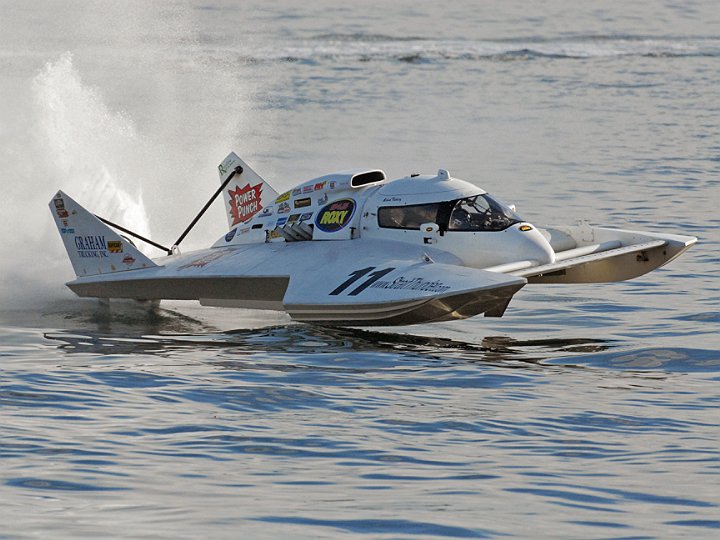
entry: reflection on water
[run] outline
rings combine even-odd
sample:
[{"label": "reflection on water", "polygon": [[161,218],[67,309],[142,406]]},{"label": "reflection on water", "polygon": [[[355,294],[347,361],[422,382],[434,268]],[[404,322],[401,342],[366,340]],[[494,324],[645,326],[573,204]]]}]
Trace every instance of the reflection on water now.
[{"label": "reflection on water", "polygon": [[[67,353],[122,354],[168,354],[174,352],[228,349],[235,355],[273,354],[284,355],[307,354],[332,356],[341,353],[371,353],[390,354],[397,359],[422,357],[429,360],[498,363],[506,367],[537,365],[576,367],[584,366],[631,371],[657,371],[661,372],[684,371],[720,371],[720,356],[716,350],[676,348],[650,348],[631,350],[616,341],[587,338],[559,338],[520,340],[505,336],[485,336],[479,343],[467,342],[446,338],[352,328],[325,327],[317,325],[296,324],[224,331],[207,331],[200,333],[175,333],[183,330],[204,328],[201,322],[173,311],[154,310],[132,316],[102,313],[93,313],[86,321],[97,325],[97,331],[80,333],[72,331],[45,332],[45,338],[60,342],[59,349]],[[226,367],[231,368],[232,362],[226,361]]]},{"label": "reflection on water", "polygon": [[[716,349],[653,344],[653,340],[618,339],[580,324],[567,338],[557,321],[568,315],[549,307],[544,315],[532,310],[533,296],[520,303],[518,316],[549,330],[545,338],[534,332],[493,333],[489,322],[484,334],[451,332],[442,325],[393,332],[296,324],[284,318],[221,310],[208,322],[206,310],[154,308],[133,303],[113,303],[111,311],[88,302],[68,302],[43,309],[44,330],[30,325],[34,313],[0,312],[2,345],[0,461],[5,473],[0,492],[12,507],[22,506],[28,497],[86,509],[84,522],[69,526],[69,535],[141,535],[150,528],[176,538],[189,531],[241,529],[251,536],[335,536],[340,535],[461,537],[536,536],[520,525],[530,511],[549,520],[548,529],[569,537],[602,537],[597,531],[634,531],[650,537],[718,529],[719,500],[713,479],[719,463],[715,389],[720,368]],[[220,330],[237,321],[245,327]],[[37,520],[28,520],[25,529],[39,526]],[[599,300],[588,303],[599,314]]]},{"label": "reflection on water", "polygon": [[[210,526],[243,527],[252,536],[334,536],[341,534],[459,537],[492,537],[515,533],[528,508],[553,518],[552,529],[568,536],[595,536],[589,531],[640,530],[661,536],[665,528],[711,530],[717,526],[718,499],[711,480],[718,464],[716,420],[706,415],[708,391],[720,368],[707,365],[692,382],[693,394],[678,367],[687,360],[670,351],[629,350],[628,344],[592,338],[518,340],[503,336],[487,336],[477,343],[444,338],[294,324],[218,332],[197,320],[159,309],[155,314],[124,315],[120,326],[94,319],[95,329],[13,332],[15,342],[5,346],[4,381],[0,394],[3,417],[0,458],[5,474],[0,490],[14,506],[28,497],[42,497],[63,505],[84,504],[87,520],[69,527],[71,535],[109,533],[137,536],[149,526],[175,537]],[[683,482],[692,482],[698,489],[676,491]],[[317,509],[318,500],[332,501],[332,507]],[[26,347],[42,342],[33,354]]]},{"label": "reflection on water", "polygon": [[[158,314],[151,315],[153,320],[145,329],[151,333],[129,334],[125,325],[120,333],[103,331],[104,324],[98,325],[98,332],[80,333],[71,331],[45,332],[44,338],[61,342],[57,348],[67,353],[126,354],[161,354],[171,351],[192,348],[196,351],[205,349],[226,348],[234,352],[294,354],[323,354],[334,355],[340,352],[358,353],[367,352],[391,353],[400,358],[421,356],[430,359],[437,359],[494,362],[520,362],[535,363],[564,354],[571,355],[599,352],[612,347],[611,342],[587,338],[532,340],[522,341],[503,336],[483,338],[480,344],[470,343],[439,337],[430,337],[347,328],[326,327],[314,325],[298,324],[195,334],[169,333],[179,325],[187,322]],[[162,325],[163,333],[153,334]]]}]

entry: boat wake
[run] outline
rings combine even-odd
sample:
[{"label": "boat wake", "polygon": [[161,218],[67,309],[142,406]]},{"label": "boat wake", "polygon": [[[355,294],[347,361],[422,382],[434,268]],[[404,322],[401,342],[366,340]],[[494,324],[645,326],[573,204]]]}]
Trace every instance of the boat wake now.
[{"label": "boat wake", "polygon": [[397,37],[375,34],[323,34],[293,45],[258,49],[248,56],[244,52],[234,51],[249,62],[271,62],[282,61],[312,63],[337,60],[376,61],[398,61],[414,63],[428,63],[455,60],[478,61],[509,61],[545,58],[558,59],[586,59],[631,56],[667,58],[700,56],[713,57],[720,56],[720,40],[716,37],[691,37],[614,36],[594,35],[557,39],[535,38],[516,38],[496,40],[431,39],[419,37]]}]

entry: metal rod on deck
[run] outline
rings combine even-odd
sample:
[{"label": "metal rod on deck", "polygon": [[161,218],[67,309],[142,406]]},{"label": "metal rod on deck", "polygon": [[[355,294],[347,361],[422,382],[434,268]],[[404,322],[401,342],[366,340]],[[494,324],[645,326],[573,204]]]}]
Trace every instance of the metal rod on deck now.
[{"label": "metal rod on deck", "polygon": [[129,230],[106,219],[100,216],[96,215],[94,216],[102,222],[127,234],[162,250],[167,252],[168,254],[172,253],[171,249],[164,246],[142,236]]},{"label": "metal rod on deck", "polygon": [[173,249],[175,249],[187,235],[206,211],[215,199],[229,183],[234,176],[243,172],[242,166],[237,166],[211,197],[178,239],[170,249],[162,245],[140,235],[106,219],[97,215],[94,216],[104,223],[122,232],[164,251],[169,255],[173,255]]},{"label": "metal rod on deck", "polygon": [[242,166],[237,166],[228,177],[211,197],[185,230],[171,247],[177,248],[182,241],[213,202],[218,195],[222,192],[234,176],[236,174],[241,174],[243,170]]}]

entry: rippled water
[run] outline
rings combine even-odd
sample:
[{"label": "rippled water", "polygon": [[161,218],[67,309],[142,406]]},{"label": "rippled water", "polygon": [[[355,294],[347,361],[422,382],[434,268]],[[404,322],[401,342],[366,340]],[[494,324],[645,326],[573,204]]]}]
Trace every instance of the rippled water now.
[{"label": "rippled water", "polygon": [[187,317],[164,311],[148,322],[142,314],[121,312],[111,321],[79,311],[58,331],[3,327],[2,443],[4,519],[22,534],[61,526],[62,536],[105,535],[194,537],[199,534],[270,536],[336,536],[341,533],[472,537],[515,536],[576,537],[705,535],[718,526],[717,380],[720,363],[717,352],[686,348],[634,348],[632,343],[599,337],[522,340],[494,334],[472,341],[285,324],[260,329],[213,332]]},{"label": "rippled water", "polygon": [[[0,233],[0,537],[140,537],[144,538],[329,537],[712,538],[720,533],[720,288],[718,284],[720,177],[720,21],[713,2],[609,4],[552,2],[357,3],[277,1],[250,5],[231,2],[58,6],[51,2],[4,6],[0,47],[0,148],[6,224]],[[588,286],[528,286],[517,295],[504,317],[386,330],[329,328],[291,323],[284,315],[170,303],[154,314],[132,304],[113,304],[110,313],[63,290],[71,272],[45,204],[59,187],[110,218],[146,228],[161,243],[176,237],[215,186],[214,165],[234,148],[280,191],[314,175],[355,166],[382,166],[390,176],[445,168],[514,203],[531,222],[562,225],[584,217],[598,224],[696,235],[700,243],[666,268],[626,283]],[[226,226],[221,210],[214,208],[188,240],[185,250],[206,245]]]}]

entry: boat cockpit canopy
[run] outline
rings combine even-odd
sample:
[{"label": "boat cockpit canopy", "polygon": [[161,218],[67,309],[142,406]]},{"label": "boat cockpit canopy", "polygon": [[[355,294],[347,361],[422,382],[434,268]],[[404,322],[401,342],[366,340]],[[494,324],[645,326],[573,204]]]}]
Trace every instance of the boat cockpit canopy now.
[{"label": "boat cockpit canopy", "polygon": [[385,228],[389,228],[419,230],[421,225],[427,223],[436,223],[439,227],[441,232],[450,231],[464,231],[485,232],[502,231],[514,224],[524,221],[517,213],[508,206],[489,195],[485,193],[474,196],[443,202],[401,206],[387,206],[378,208],[378,226]]}]

